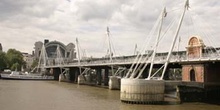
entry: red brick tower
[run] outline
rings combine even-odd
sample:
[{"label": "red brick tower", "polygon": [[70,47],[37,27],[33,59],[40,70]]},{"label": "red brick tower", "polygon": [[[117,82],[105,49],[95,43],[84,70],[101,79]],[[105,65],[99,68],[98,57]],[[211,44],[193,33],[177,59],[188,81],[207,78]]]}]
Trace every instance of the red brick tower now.
[{"label": "red brick tower", "polygon": [[[218,61],[199,61],[198,59],[202,57],[204,53],[203,51],[204,51],[205,46],[201,38],[197,37],[198,36],[194,36],[192,37],[191,37],[188,43],[187,52],[187,57],[189,60],[190,61],[183,64],[182,65],[182,81],[189,81],[206,83],[209,82],[220,82],[220,62]],[[192,59],[196,59],[198,61],[192,61]]]},{"label": "red brick tower", "polygon": [[[186,64],[182,65],[182,80],[185,81],[191,81],[200,82],[204,82],[204,64],[192,63],[190,64]],[[188,43],[188,47],[186,47],[187,51],[187,58],[190,59],[200,59],[198,58],[202,57],[203,50],[205,46],[202,40],[202,39],[197,36],[192,36],[194,37],[191,37]]]}]

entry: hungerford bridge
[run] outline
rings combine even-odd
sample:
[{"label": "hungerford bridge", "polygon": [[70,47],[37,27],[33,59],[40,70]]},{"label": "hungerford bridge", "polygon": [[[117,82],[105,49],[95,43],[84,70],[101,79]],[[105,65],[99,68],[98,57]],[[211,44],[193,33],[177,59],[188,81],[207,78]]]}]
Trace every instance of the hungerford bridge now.
[{"label": "hungerford bridge", "polygon": [[[109,86],[109,89],[120,89],[121,93],[120,97],[122,102],[137,103],[163,103],[165,99],[165,96],[170,96],[180,101],[190,101],[219,100],[220,98],[220,48],[216,48],[207,47],[199,36],[191,36],[188,40],[188,44],[185,51],[181,51],[177,52],[173,50],[179,36],[179,33],[184,16],[189,7],[189,1],[186,0],[183,11],[180,17],[177,28],[170,47],[169,51],[165,53],[156,52],[162,36],[162,27],[164,19],[167,15],[165,7],[158,19],[157,26],[159,27],[156,29],[157,35],[156,40],[151,52],[147,54],[140,54],[132,56],[113,57],[110,53],[109,58],[97,58],[82,60],[79,56],[79,49],[77,49],[78,56],[78,60],[74,61],[69,61],[63,58],[60,51],[59,46],[57,46],[57,58],[53,59],[47,58],[46,50],[42,48],[41,55],[38,68],[45,68],[47,74],[52,74],[56,80],[63,81],[69,81],[78,82],[78,84],[100,85]],[[110,40],[109,42],[109,50],[112,54]],[[109,38],[109,28],[107,28],[107,37]],[[78,40],[75,41],[78,48]]]}]

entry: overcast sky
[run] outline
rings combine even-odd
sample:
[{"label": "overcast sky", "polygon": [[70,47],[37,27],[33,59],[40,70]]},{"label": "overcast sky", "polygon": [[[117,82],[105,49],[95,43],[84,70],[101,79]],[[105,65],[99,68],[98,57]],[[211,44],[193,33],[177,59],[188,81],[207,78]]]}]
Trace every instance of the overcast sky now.
[{"label": "overcast sky", "polygon": [[[2,42],[3,50],[6,51],[10,48],[14,48],[23,52],[31,53],[32,50],[36,41],[42,41],[47,38],[51,41],[56,40],[62,42],[66,45],[71,42],[75,43],[76,36],[78,38],[81,49],[86,51],[87,56],[97,56],[102,57],[107,53],[108,43],[107,45],[106,27],[109,26],[111,34],[111,39],[114,46],[115,54],[120,55],[130,55],[134,53],[135,44],[137,43],[139,50],[143,44],[145,44],[144,40],[147,39],[149,33],[156,21],[164,6],[166,6],[169,18],[165,19],[165,28],[173,18],[178,18],[180,15],[183,9],[184,0],[0,0],[0,44]],[[189,21],[183,24],[188,28],[182,31],[182,43],[179,44],[183,50],[187,45],[187,43],[183,41],[187,41],[192,30],[196,27],[200,28],[199,32],[209,31],[204,40],[208,38],[207,42],[211,44],[215,42],[218,47],[217,41],[220,41],[220,0],[190,0],[190,7],[188,15],[186,15],[186,20],[188,17]],[[171,37],[166,37],[162,46],[164,51],[168,50],[169,45],[171,41]],[[171,32],[175,31],[175,27]],[[197,35],[199,33],[191,33]],[[192,26],[187,26],[185,25],[194,25]]]}]

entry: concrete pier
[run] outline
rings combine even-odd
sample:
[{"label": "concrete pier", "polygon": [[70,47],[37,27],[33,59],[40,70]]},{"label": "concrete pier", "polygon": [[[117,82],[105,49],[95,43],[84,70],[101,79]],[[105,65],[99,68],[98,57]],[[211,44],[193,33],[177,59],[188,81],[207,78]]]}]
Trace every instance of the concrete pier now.
[{"label": "concrete pier", "polygon": [[110,76],[109,79],[109,89],[112,90],[120,90],[120,81],[121,79],[119,77],[115,76]]},{"label": "concrete pier", "polygon": [[75,78],[75,82],[78,83],[78,76],[80,75],[79,68],[74,68]]},{"label": "concrete pier", "polygon": [[55,80],[59,81],[57,80],[59,80],[59,76],[61,73],[61,72],[60,68],[53,68],[54,81]]},{"label": "concrete pier", "polygon": [[70,69],[69,72],[69,80],[73,82],[75,81],[75,69],[73,68],[68,68]]},{"label": "concrete pier", "polygon": [[59,81],[62,82],[69,82],[70,81],[69,68],[64,68],[66,69],[61,69],[61,74],[59,76]]},{"label": "concrete pier", "polygon": [[101,85],[101,81],[102,77],[101,74],[102,70],[103,69],[100,68],[96,69],[97,81],[97,85]]},{"label": "concrete pier", "polygon": [[77,81],[79,82],[76,82],[80,85],[86,84],[86,80],[85,76],[81,74],[82,75],[78,75],[78,80]]},{"label": "concrete pier", "polygon": [[60,74],[59,77],[59,81],[62,82],[70,82],[70,78],[69,74]]},{"label": "concrete pier", "polygon": [[104,86],[108,86],[109,84],[108,85],[109,79],[109,69],[107,68],[105,68],[104,77]]},{"label": "concrete pier", "polygon": [[162,80],[154,80],[136,79],[127,79],[123,78],[122,80],[121,78],[121,91],[120,98],[122,102],[135,103],[153,104],[163,103],[164,102],[164,98],[165,82]]}]

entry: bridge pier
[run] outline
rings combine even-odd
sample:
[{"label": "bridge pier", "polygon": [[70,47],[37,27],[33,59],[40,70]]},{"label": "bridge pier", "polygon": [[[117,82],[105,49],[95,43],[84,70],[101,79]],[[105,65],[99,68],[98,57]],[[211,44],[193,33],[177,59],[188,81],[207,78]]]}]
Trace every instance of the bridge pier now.
[{"label": "bridge pier", "polygon": [[108,86],[109,78],[109,69],[107,68],[105,68],[104,77],[104,86]]},{"label": "bridge pier", "polygon": [[79,68],[75,68],[75,81],[77,84],[78,80],[78,76],[80,75],[80,71]]},{"label": "bridge pier", "polygon": [[101,68],[97,68],[96,71],[96,79],[97,79],[96,83],[97,85],[101,85],[101,81],[102,77],[101,72],[102,74],[102,69]]},{"label": "bridge pier", "polygon": [[59,81],[62,82],[69,82],[70,81],[69,68],[62,69],[61,67],[61,74],[59,76]]},{"label": "bridge pier", "polygon": [[74,82],[75,80],[75,69],[73,68],[69,68],[69,80]]},{"label": "bridge pier", "polygon": [[147,104],[160,104],[164,102],[164,97],[165,81],[163,80],[153,80],[137,79],[123,78],[122,77],[121,82],[120,98],[122,102],[130,103]]},{"label": "bridge pier", "polygon": [[59,81],[57,80],[59,80],[59,76],[61,73],[61,72],[60,68],[53,68],[54,81],[55,80]]},{"label": "bridge pier", "polygon": [[112,90],[119,90],[120,89],[120,85],[121,79],[119,77],[115,76],[110,76],[109,81],[109,89]]}]

